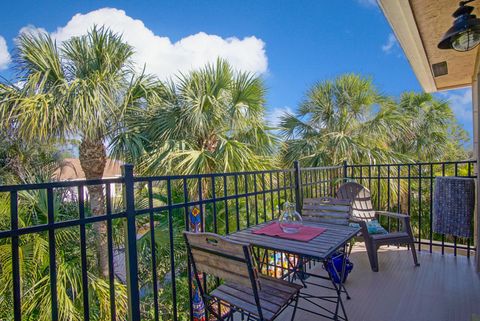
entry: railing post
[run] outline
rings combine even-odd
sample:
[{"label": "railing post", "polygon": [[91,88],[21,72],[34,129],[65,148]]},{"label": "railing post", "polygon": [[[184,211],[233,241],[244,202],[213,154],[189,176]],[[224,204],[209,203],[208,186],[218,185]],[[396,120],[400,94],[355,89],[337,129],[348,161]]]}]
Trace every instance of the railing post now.
[{"label": "railing post", "polygon": [[124,201],[126,213],[125,242],[126,274],[128,302],[128,320],[133,321],[140,320],[140,304],[138,280],[138,269],[137,246],[136,241],[137,241],[135,217],[134,181],[133,172],[133,165],[129,164],[122,165],[122,171],[124,179]]},{"label": "railing post", "polygon": [[295,187],[295,195],[296,207],[296,211],[301,214],[302,202],[303,202],[302,198],[302,194],[301,187],[302,189],[301,180],[301,172],[300,165],[298,160],[294,161],[294,167]]},{"label": "railing post", "polygon": [[344,160],[343,163],[343,182],[345,183],[347,181],[348,169],[348,164],[346,160]]}]

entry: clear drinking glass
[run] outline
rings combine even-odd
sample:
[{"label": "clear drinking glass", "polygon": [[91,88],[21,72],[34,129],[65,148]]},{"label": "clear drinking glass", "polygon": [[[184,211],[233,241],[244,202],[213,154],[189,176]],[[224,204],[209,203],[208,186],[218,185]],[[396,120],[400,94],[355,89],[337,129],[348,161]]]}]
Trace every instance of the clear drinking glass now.
[{"label": "clear drinking glass", "polygon": [[295,203],[285,202],[281,213],[279,219],[279,223],[282,230],[286,233],[291,233],[291,234],[299,232],[302,225],[303,225],[303,221],[301,215],[296,211],[296,207]]}]

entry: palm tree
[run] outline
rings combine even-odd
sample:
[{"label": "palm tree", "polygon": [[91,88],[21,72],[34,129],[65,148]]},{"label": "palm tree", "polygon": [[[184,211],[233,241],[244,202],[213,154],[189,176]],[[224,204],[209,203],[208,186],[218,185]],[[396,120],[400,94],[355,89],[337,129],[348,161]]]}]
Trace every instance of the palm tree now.
[{"label": "palm tree", "polygon": [[404,154],[409,155],[417,161],[439,161],[465,159],[468,156],[461,143],[468,141],[468,137],[465,131],[459,126],[447,101],[435,99],[432,95],[424,93],[414,93],[408,92],[402,94],[398,104],[399,112],[403,114],[408,121],[408,125],[412,130],[405,133],[405,139],[397,140],[392,147],[399,152]]},{"label": "palm tree", "polygon": [[226,61],[218,59],[215,65],[208,65],[203,68],[178,77],[177,81],[166,86],[160,103],[151,107],[146,116],[141,122],[142,131],[146,134],[150,143],[147,149],[148,153],[142,160],[142,165],[145,171],[151,173],[160,173],[173,172],[179,174],[193,174],[234,171],[255,170],[272,166],[272,155],[274,151],[275,139],[270,133],[264,121],[265,88],[260,78],[250,73],[234,71]]},{"label": "palm tree", "polygon": [[[164,174],[173,173],[181,175],[260,170],[274,166],[273,156],[276,140],[264,122],[265,105],[265,88],[262,81],[258,76],[245,72],[235,71],[226,61],[218,59],[215,64],[210,64],[199,70],[179,75],[176,80],[165,85],[161,91],[161,99],[155,104],[150,104],[148,111],[144,116],[138,115],[129,122],[127,133],[135,136],[142,132],[148,142],[145,154],[137,161],[142,172],[150,174]],[[206,199],[211,192],[213,181],[207,178],[199,180],[188,180],[189,200]],[[203,221],[207,221],[207,208],[204,209]]]},{"label": "palm tree", "polygon": [[308,92],[304,101],[300,106],[297,114],[285,114],[281,119],[280,130],[285,140],[282,146],[282,159],[284,164],[290,166],[294,160],[300,160],[303,165],[310,166],[337,165],[344,161],[351,163],[380,163],[391,162],[401,159],[402,155],[392,150],[391,145],[400,134],[409,130],[405,122],[393,102],[379,93],[369,80],[353,74],[347,74],[339,77],[332,81],[325,81],[314,85]]},{"label": "palm tree", "polygon": [[[134,52],[131,46],[122,40],[121,36],[103,27],[94,27],[86,35],[72,38],[59,45],[46,34],[22,34],[18,39],[15,67],[18,73],[17,83],[23,84],[21,88],[3,85],[0,91],[0,115],[4,126],[15,128],[21,138],[29,141],[76,138],[80,139],[79,154],[80,163],[87,179],[102,178],[106,162],[107,152],[105,144],[121,131],[126,115],[137,113],[139,109],[144,108],[145,102],[151,96],[155,96],[153,79],[143,74],[136,75],[131,58]],[[105,278],[108,274],[108,266],[105,223],[101,222],[95,224],[99,271]],[[104,213],[105,200],[102,186],[88,186],[93,215],[100,215]],[[129,148],[117,146],[116,150],[129,151],[136,154],[140,145],[134,143]],[[126,144],[127,140],[116,141],[117,144]]]},{"label": "palm tree", "polygon": [[0,146],[0,185],[28,183],[28,179],[41,170],[47,165],[54,164],[58,165],[63,157],[69,153],[59,151],[59,146],[40,142],[34,143],[20,139],[13,128],[0,128],[0,140],[2,143]]}]

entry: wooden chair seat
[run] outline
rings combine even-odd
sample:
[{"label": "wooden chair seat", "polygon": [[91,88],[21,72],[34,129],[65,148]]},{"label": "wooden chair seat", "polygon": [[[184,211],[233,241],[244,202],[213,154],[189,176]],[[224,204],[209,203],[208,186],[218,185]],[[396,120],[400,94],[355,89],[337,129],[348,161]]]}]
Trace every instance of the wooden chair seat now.
[{"label": "wooden chair seat", "polygon": [[[283,309],[298,293],[303,286],[295,284],[280,279],[276,279],[263,275],[259,275],[260,288],[259,293],[260,302],[264,320],[273,320]],[[210,293],[211,296],[222,301],[227,302],[249,313],[258,317],[258,310],[252,288],[234,283],[226,283],[221,285]]]}]

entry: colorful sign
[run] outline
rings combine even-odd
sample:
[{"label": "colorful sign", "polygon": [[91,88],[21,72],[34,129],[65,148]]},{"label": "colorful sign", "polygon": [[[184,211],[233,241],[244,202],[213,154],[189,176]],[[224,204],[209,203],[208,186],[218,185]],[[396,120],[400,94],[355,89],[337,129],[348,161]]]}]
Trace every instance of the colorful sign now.
[{"label": "colorful sign", "polygon": [[[205,321],[206,319],[205,306],[200,294],[200,292],[195,282],[195,277],[192,270],[192,291],[193,295],[192,299],[193,321]],[[202,226],[201,211],[196,207],[192,209],[189,217],[190,223],[190,231],[198,233],[198,232],[202,232]],[[199,275],[200,280],[202,277],[202,275]]]}]

